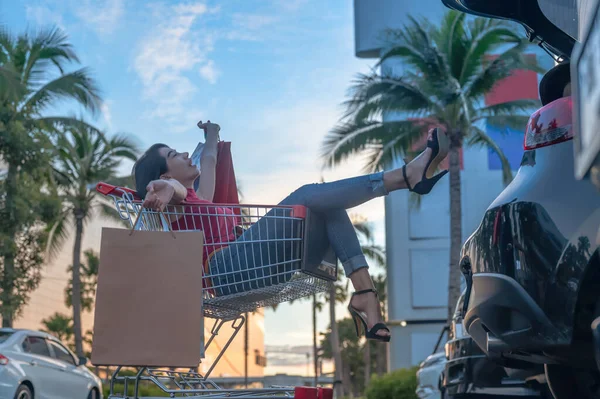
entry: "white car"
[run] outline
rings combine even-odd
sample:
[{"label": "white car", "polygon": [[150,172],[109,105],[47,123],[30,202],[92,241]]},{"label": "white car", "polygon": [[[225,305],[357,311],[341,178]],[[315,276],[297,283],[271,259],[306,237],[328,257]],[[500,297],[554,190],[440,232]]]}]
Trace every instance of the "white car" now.
[{"label": "white car", "polygon": [[8,329],[0,329],[0,399],[102,399],[102,393],[101,380],[85,367],[87,359],[83,358],[79,359],[56,338],[46,333],[28,330]]},{"label": "white car", "polygon": [[417,387],[416,394],[421,399],[441,399],[442,395],[440,389],[440,378],[446,364],[446,356],[444,352],[438,352],[429,356],[420,364],[420,368],[417,372]]}]

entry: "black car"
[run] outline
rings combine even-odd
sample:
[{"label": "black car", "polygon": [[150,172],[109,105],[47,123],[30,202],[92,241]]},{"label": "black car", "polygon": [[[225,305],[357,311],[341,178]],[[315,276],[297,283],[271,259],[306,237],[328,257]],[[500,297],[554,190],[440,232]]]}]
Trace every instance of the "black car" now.
[{"label": "black car", "polygon": [[540,83],[540,95],[544,107],[534,113],[528,124],[524,140],[524,153],[519,171],[515,178],[488,208],[479,227],[464,245],[460,265],[468,284],[464,310],[464,326],[486,355],[507,368],[525,369],[534,364],[543,364],[549,385],[555,398],[600,399],[600,374],[593,355],[600,347],[593,337],[591,324],[600,314],[600,262],[598,234],[600,223],[600,195],[589,181],[574,178],[574,156],[571,100],[569,96],[569,58],[580,29],[579,22],[587,17],[582,14],[586,0],[443,0],[444,4],[461,11],[484,16],[511,19],[523,24],[532,40],[538,43],[554,56],[559,65],[547,73]]},{"label": "black car", "polygon": [[452,339],[446,342],[445,349],[447,361],[441,379],[441,389],[444,394],[444,399],[515,398],[532,398],[548,399],[552,398],[546,387],[543,366],[533,364],[528,368],[523,370],[506,368],[487,357],[474,341],[463,329],[462,309],[464,304],[465,293],[463,293],[458,302],[452,322],[451,333]]}]

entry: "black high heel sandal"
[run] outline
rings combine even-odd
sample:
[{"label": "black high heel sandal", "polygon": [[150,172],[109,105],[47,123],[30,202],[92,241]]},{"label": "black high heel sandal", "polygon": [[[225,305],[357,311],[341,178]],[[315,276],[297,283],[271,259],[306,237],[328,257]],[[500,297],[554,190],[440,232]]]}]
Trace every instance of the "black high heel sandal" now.
[{"label": "black high heel sandal", "polygon": [[[364,330],[366,340],[367,339],[385,342],[390,342],[390,336],[383,336],[376,334],[382,330],[389,332],[391,332],[385,323],[377,323],[370,329],[368,329],[366,313],[353,308],[350,301],[348,309],[353,319],[358,337],[362,337],[362,330]],[[374,293],[377,299],[378,293],[373,288],[359,291],[353,293],[352,297],[368,293]]]},{"label": "black high heel sandal", "polygon": [[438,166],[448,154],[449,148],[449,142],[446,134],[439,129],[435,128],[432,135],[432,139],[427,141],[427,147],[432,149],[432,154],[423,172],[422,179],[412,188],[407,177],[406,168],[405,164],[402,169],[404,179],[409,190],[421,195],[428,194],[439,180],[448,173],[447,169],[434,176],[434,174]]}]

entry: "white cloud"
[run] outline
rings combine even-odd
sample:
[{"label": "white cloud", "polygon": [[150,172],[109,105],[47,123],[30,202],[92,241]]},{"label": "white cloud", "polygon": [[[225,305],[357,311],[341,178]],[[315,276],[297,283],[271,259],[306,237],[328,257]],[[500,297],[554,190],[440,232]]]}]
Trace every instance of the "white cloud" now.
[{"label": "white cloud", "polygon": [[117,27],[124,13],[124,0],[107,0],[102,2],[98,2],[89,0],[85,0],[77,5],[74,12],[80,19],[95,30],[101,36],[113,33]]},{"label": "white cloud", "polygon": [[105,100],[101,106],[101,110],[103,118],[106,124],[106,127],[110,130],[112,130],[113,125],[112,124],[112,118],[111,109],[112,101],[110,100]]},{"label": "white cloud", "polygon": [[200,75],[211,84],[215,84],[217,80],[217,79],[220,75],[220,71],[216,68],[213,61],[209,60],[205,65],[200,68]]},{"label": "white cloud", "polygon": [[136,56],[134,60],[134,69],[140,77],[143,87],[143,97],[152,102],[155,106],[151,116],[163,119],[172,125],[176,131],[182,127],[181,121],[186,112],[189,101],[197,89],[191,78],[185,75],[195,70],[199,71],[199,75],[211,83],[215,82],[219,74],[213,62],[207,59],[207,55],[213,50],[213,35],[207,32],[199,32],[193,29],[196,21],[201,15],[217,11],[207,7],[203,2],[176,5],[171,8],[156,8],[155,13],[160,21],[147,36],[142,39]]},{"label": "white cloud", "polygon": [[232,23],[234,27],[242,28],[252,30],[256,30],[262,28],[271,24],[278,20],[277,18],[272,16],[259,14],[247,14],[237,13],[232,15]]},{"label": "white cloud", "polygon": [[63,19],[62,15],[56,11],[52,11],[49,6],[39,5],[41,6],[26,6],[26,15],[27,19],[34,22],[38,26],[42,26],[55,25],[64,30],[65,30]]},{"label": "white cloud", "polygon": [[297,11],[307,3],[308,3],[308,0],[287,0],[285,1],[277,1],[276,4],[281,7],[287,11]]},{"label": "white cloud", "polygon": [[273,16],[260,14],[252,14],[236,13],[232,15],[231,28],[225,35],[225,38],[229,40],[248,41],[258,41],[263,40],[264,34],[265,34],[264,29],[272,25],[279,20],[278,18]]}]

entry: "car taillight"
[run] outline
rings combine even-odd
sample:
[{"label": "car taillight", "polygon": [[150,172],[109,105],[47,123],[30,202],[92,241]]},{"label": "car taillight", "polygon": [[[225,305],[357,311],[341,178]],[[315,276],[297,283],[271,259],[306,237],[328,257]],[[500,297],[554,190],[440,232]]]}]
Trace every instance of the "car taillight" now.
[{"label": "car taillight", "polygon": [[0,354],[0,366],[4,365],[8,365],[9,361],[10,360],[6,357]]},{"label": "car taillight", "polygon": [[541,108],[532,114],[526,127],[523,146],[525,150],[531,150],[563,142],[572,139],[574,135],[572,120],[572,101],[571,97],[563,97],[552,102]]}]

